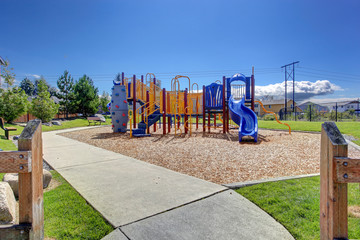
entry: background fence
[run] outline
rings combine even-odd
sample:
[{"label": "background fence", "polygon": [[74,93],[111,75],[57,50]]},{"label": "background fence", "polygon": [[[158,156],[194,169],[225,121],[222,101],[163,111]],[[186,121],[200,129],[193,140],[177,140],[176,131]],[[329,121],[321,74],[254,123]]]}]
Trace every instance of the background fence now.
[{"label": "background fence", "polygon": [[[306,121],[337,121],[335,122],[344,121],[360,121],[360,100],[354,101],[344,101],[330,102],[326,102],[319,104],[312,103],[308,103],[297,105],[295,110],[293,107],[288,106],[285,112],[284,106],[279,112],[275,112],[280,120]],[[272,116],[268,115],[257,116],[263,120],[272,120]]]},{"label": "background fence", "polygon": [[[17,123],[25,123],[31,120],[37,119],[38,118],[29,113],[25,114],[21,116],[12,122]],[[54,119],[57,119],[66,118],[66,114],[60,113],[59,113],[54,116]],[[77,116],[79,115],[77,114],[68,114],[68,118],[78,117]]]}]

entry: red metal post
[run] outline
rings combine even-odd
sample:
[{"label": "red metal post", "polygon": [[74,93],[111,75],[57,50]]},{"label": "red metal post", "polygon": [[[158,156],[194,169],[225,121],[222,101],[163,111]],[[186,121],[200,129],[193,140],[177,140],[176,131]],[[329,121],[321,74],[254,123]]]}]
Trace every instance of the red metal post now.
[{"label": "red metal post", "polygon": [[[144,93],[143,89],[144,83],[144,77],[145,76],[141,75],[141,84],[142,82],[141,87],[141,98],[143,102],[144,99]],[[144,104],[141,109],[142,115],[141,113],[141,118],[144,123],[144,109],[145,111]]]},{"label": "red metal post", "polygon": [[143,90],[144,82],[144,77],[145,76],[141,75],[141,84],[142,82],[141,87],[141,91],[140,89],[141,93],[141,99],[144,99],[144,94]]},{"label": "red metal post", "polygon": [[206,110],[205,105],[205,85],[203,85],[203,132],[205,132],[206,121],[206,117],[205,108]]},{"label": "red metal post", "polygon": [[148,117],[150,112],[149,105],[150,105],[149,102],[149,91],[146,91],[146,102],[147,114],[147,118],[146,116],[147,120],[147,134],[151,133],[150,132],[149,127],[148,123],[149,125],[149,119]]},{"label": "red metal post", "polygon": [[252,69],[251,82],[251,107],[252,111],[256,112],[255,111],[254,106],[255,90],[255,85],[254,72],[254,68]]},{"label": "red metal post", "polygon": [[136,128],[136,121],[137,123],[136,116],[137,118],[136,113],[136,101],[137,103],[136,94],[136,75],[133,75],[133,84],[132,82],[133,90],[133,128]]},{"label": "red metal post", "polygon": [[[157,105],[155,104],[156,100],[156,79],[155,76],[153,80],[154,86],[154,91],[153,89],[154,93],[154,104]],[[157,124],[155,121],[154,126],[154,131],[155,133],[157,128]],[[155,106],[154,107],[155,109]]]},{"label": "red metal post", "polygon": [[226,105],[226,78],[227,77],[223,76],[223,91],[222,93],[223,97],[222,101],[223,107],[223,133],[226,133],[227,127]]},{"label": "red metal post", "polygon": [[184,131],[186,135],[188,131],[188,117],[187,112],[188,114],[188,110],[187,108],[188,104],[187,100],[188,90],[189,89],[185,88],[184,97],[184,123],[185,123],[184,126]]},{"label": "red metal post", "polygon": [[[180,128],[180,121],[181,115],[178,115],[176,117],[178,121],[177,124],[177,128]],[[177,110],[178,114],[180,114],[180,107],[181,106],[177,105]],[[180,94],[178,94],[177,97],[177,103],[181,102],[179,101],[180,99]]]},{"label": "red metal post", "polygon": [[208,116],[208,131],[210,134],[210,126],[211,118],[211,114],[209,111]]},{"label": "red metal post", "polygon": [[170,100],[170,96],[168,92],[167,95],[167,102],[169,105],[169,110],[168,110],[170,114],[169,113],[168,120],[168,133],[170,133],[171,129],[171,111]]},{"label": "red metal post", "polygon": [[164,87],[163,89],[163,100],[162,98],[163,102],[163,135],[166,135],[166,92]]}]

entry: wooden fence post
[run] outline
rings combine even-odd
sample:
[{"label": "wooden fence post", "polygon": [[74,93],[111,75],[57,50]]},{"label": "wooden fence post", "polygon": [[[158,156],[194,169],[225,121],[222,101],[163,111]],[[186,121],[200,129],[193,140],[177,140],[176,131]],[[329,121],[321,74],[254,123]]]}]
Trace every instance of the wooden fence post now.
[{"label": "wooden fence post", "polygon": [[360,181],[360,159],[348,159],[348,145],[334,122],[326,122],[322,124],[321,141],[320,174],[320,231],[321,240],[348,239],[347,194],[347,183],[350,182]]},{"label": "wooden fence post", "polygon": [[0,233],[1,239],[44,239],[44,218],[43,195],[43,158],[42,139],[41,120],[30,120],[21,134],[18,141],[18,147],[19,151],[9,152],[0,152],[0,172],[15,173],[19,173],[19,225],[15,225],[4,227],[0,227]]}]

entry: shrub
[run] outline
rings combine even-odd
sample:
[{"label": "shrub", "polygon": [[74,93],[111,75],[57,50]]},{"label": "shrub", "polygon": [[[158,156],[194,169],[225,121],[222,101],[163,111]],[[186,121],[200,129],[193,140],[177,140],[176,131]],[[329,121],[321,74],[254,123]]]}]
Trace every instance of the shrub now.
[{"label": "shrub", "polygon": [[15,88],[9,88],[3,91],[0,96],[0,116],[3,117],[5,121],[10,123],[14,120],[19,117],[23,114],[27,112],[29,103],[27,99],[28,96],[26,95],[24,91],[17,87],[13,87]]},{"label": "shrub", "polygon": [[264,116],[264,120],[267,121],[271,121],[275,120],[275,116],[271,114],[267,114]]}]

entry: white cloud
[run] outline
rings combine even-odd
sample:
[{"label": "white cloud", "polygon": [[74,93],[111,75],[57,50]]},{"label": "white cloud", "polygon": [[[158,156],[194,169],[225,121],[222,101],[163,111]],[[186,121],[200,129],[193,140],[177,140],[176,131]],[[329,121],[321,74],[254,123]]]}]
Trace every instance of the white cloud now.
[{"label": "white cloud", "polygon": [[41,77],[40,75],[34,74],[29,75],[37,79]]},{"label": "white cloud", "polygon": [[[344,91],[341,87],[334,84],[327,80],[317,80],[316,82],[304,81],[295,81],[295,100],[300,101],[316,96],[326,95],[334,93],[334,91]],[[283,99],[285,92],[285,82],[280,83],[272,84],[265,86],[255,86],[255,96],[260,98],[269,95],[275,98]],[[292,87],[292,81],[288,81],[287,91],[290,97],[292,95],[293,90]]]}]

